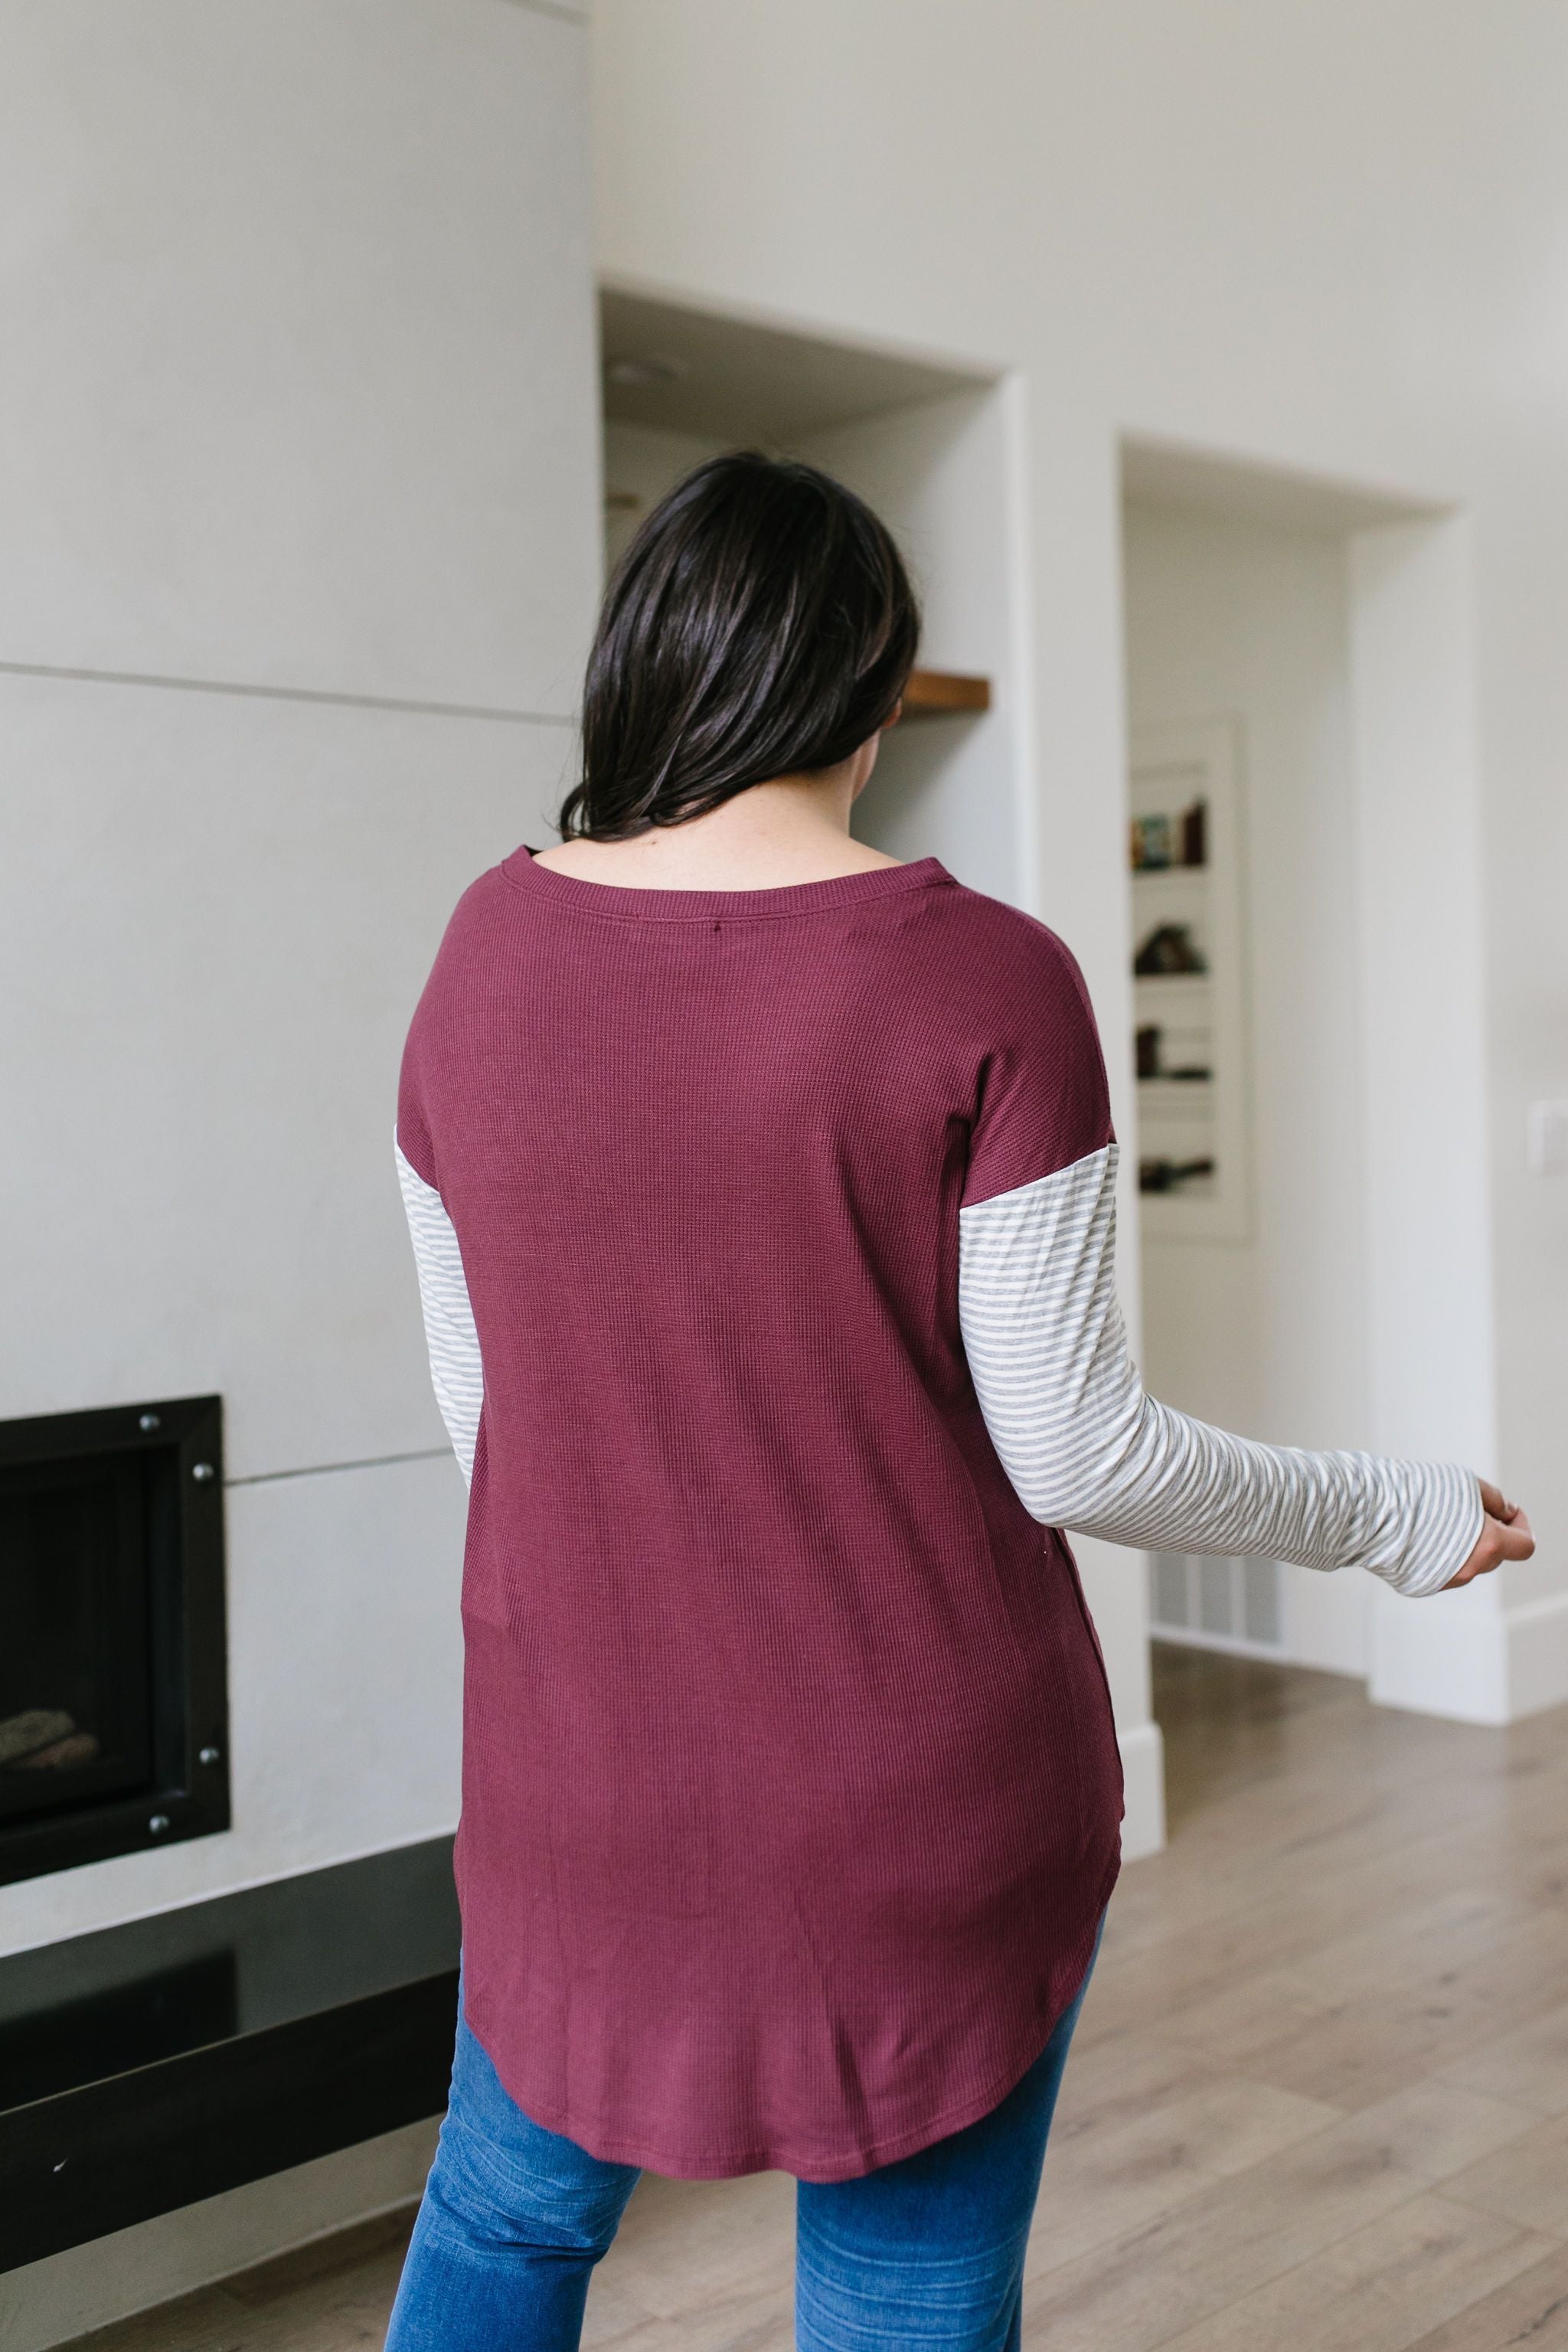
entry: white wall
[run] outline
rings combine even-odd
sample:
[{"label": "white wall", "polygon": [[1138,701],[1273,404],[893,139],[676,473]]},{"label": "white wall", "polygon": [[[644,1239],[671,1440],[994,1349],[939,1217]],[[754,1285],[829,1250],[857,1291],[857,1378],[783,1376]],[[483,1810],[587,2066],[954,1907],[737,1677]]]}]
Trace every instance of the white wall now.
[{"label": "white wall", "polygon": [[214,9],[200,0],[51,0],[7,11],[0,41],[0,189],[7,331],[0,346],[0,719],[8,780],[0,919],[6,1266],[0,1414],[19,1415],[217,1389],[226,1401],[234,1821],[231,1832],[0,1889],[0,1948],[13,1948],[451,1827],[456,1813],[462,1487],[430,1397],[390,1150],[400,1043],[447,915],[467,880],[537,829],[560,788],[598,573],[596,419],[581,24],[508,0],[288,0]]},{"label": "white wall", "polygon": [[[1425,1452],[1482,1464],[1498,1458],[1496,1320],[1482,907],[1486,825],[1476,783],[1479,745],[1471,531],[1465,517],[1363,531],[1351,541],[1352,707],[1358,774],[1357,881],[1362,979],[1371,1388],[1374,1441],[1384,1451]],[[1561,1699],[1568,1684],[1568,1607],[1561,1557],[1485,1579],[1435,1609],[1399,1610],[1392,1593],[1373,1595],[1372,1694],[1390,1703],[1494,1724]]]},{"label": "white wall", "polygon": [[983,675],[993,683],[992,709],[982,716],[928,719],[901,725],[884,740],[877,770],[856,814],[856,832],[890,854],[909,858],[935,854],[965,885],[1027,903],[1026,803],[1015,570],[1010,559],[1018,496],[1008,389],[997,386],[903,406],[804,438],[799,453],[850,485],[886,519],[900,539],[922,603],[921,663],[933,669]]},{"label": "white wall", "polygon": [[[1347,551],[1342,536],[1135,500],[1127,505],[1124,549],[1130,719],[1136,724],[1226,715],[1240,720],[1254,1220],[1247,1240],[1142,1236],[1144,1376],[1155,1395],[1221,1425],[1272,1443],[1352,1448],[1371,1443],[1356,899],[1356,814],[1349,724]],[[1369,1580],[1284,1569],[1286,1652],[1301,1663],[1367,1674]]]},{"label": "white wall", "polygon": [[[1568,798],[1560,788],[1568,695],[1568,342],[1562,334],[1568,168],[1559,117],[1568,70],[1568,17],[1544,4],[1499,13],[1454,1],[1195,0],[1125,11],[1003,0],[955,18],[941,0],[799,0],[788,10],[735,10],[721,0],[598,0],[594,15],[600,262],[620,280],[974,365],[1017,369],[1024,442],[1041,907],[1082,957],[1111,1049],[1120,1122],[1130,1118],[1117,439],[1130,433],[1473,510],[1473,602],[1484,980],[1485,1142],[1500,1472],[1534,1507],[1543,1561],[1509,1578],[1510,1607],[1552,1592],[1563,1576],[1568,1459],[1558,1435],[1568,1376],[1568,1184],[1526,1174],[1525,1105],[1568,1091]],[[1123,1724],[1137,1721],[1143,1583],[1133,1557],[1096,1575],[1094,1600],[1115,1657]],[[1444,1423],[1468,1425],[1470,1379],[1460,1371]],[[1472,1341],[1469,1306],[1436,1379]],[[1433,908],[1432,953],[1442,954],[1443,908]]]},{"label": "white wall", "polygon": [[606,571],[614,566],[651,509],[683,475],[731,445],[715,438],[611,419],[604,426],[605,552]]}]

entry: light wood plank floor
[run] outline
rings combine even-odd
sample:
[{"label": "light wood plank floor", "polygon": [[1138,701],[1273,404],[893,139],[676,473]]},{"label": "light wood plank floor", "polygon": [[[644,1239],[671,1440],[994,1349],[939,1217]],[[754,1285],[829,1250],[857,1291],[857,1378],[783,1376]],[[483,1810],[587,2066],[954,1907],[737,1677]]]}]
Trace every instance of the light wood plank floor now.
[{"label": "light wood plank floor", "polygon": [[[1024,2336],[1046,2352],[1568,2352],[1568,1708],[1498,1733],[1376,1710],[1348,1680],[1166,1649],[1157,1658],[1158,1710],[1168,1741],[1173,1836],[1168,1853],[1124,1873],[1064,2088],[1030,2255]],[[605,2352],[790,2352],[791,2182],[764,2177],[705,2186],[645,2179],[592,2292],[585,2344]],[[95,2352],[332,2352],[379,2344],[407,2224],[407,2216],[352,2233],[86,2339]]]}]

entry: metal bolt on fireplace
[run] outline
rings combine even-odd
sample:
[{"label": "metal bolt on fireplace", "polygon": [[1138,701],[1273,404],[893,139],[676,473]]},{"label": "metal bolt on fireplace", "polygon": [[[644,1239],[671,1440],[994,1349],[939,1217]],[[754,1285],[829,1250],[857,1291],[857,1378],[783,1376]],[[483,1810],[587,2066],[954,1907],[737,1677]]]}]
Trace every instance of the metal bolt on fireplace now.
[{"label": "metal bolt on fireplace", "polygon": [[221,1399],[205,1396],[0,1423],[0,1884],[226,1829],[229,1823]]}]

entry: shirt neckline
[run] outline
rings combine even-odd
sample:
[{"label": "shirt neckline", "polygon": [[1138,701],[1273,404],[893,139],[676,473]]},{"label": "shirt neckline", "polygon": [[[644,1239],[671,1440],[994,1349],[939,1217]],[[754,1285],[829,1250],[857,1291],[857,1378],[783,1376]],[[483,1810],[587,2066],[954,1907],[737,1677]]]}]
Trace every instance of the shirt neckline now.
[{"label": "shirt neckline", "polygon": [[769,918],[810,914],[954,879],[935,856],[806,883],[754,889],[731,890],[629,887],[587,880],[538,865],[534,849],[525,844],[501,863],[500,872],[512,886],[564,908],[614,919],[705,920],[726,918]]}]

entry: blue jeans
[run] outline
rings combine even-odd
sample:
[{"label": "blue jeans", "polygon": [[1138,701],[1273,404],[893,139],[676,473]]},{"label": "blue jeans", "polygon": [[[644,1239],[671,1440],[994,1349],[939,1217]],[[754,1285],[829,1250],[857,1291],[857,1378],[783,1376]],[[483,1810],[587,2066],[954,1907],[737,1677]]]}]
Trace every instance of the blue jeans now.
[{"label": "blue jeans", "polygon": [[[1069,2043],[1089,1980],[1085,1981],[1037,2061],[996,2107],[975,2123],[910,2157],[845,2183],[797,2183],[796,2343],[803,2352],[903,2352],[929,2344],[951,2352],[1018,2352],[1024,2257],[1049,2128]],[[591,2270],[608,2249],[638,2177],[637,2168],[603,2161],[529,2119],[505,2092],[479,2042],[459,2020],[450,2105],[414,2232],[392,2316],[385,2352],[577,2352]]]}]

